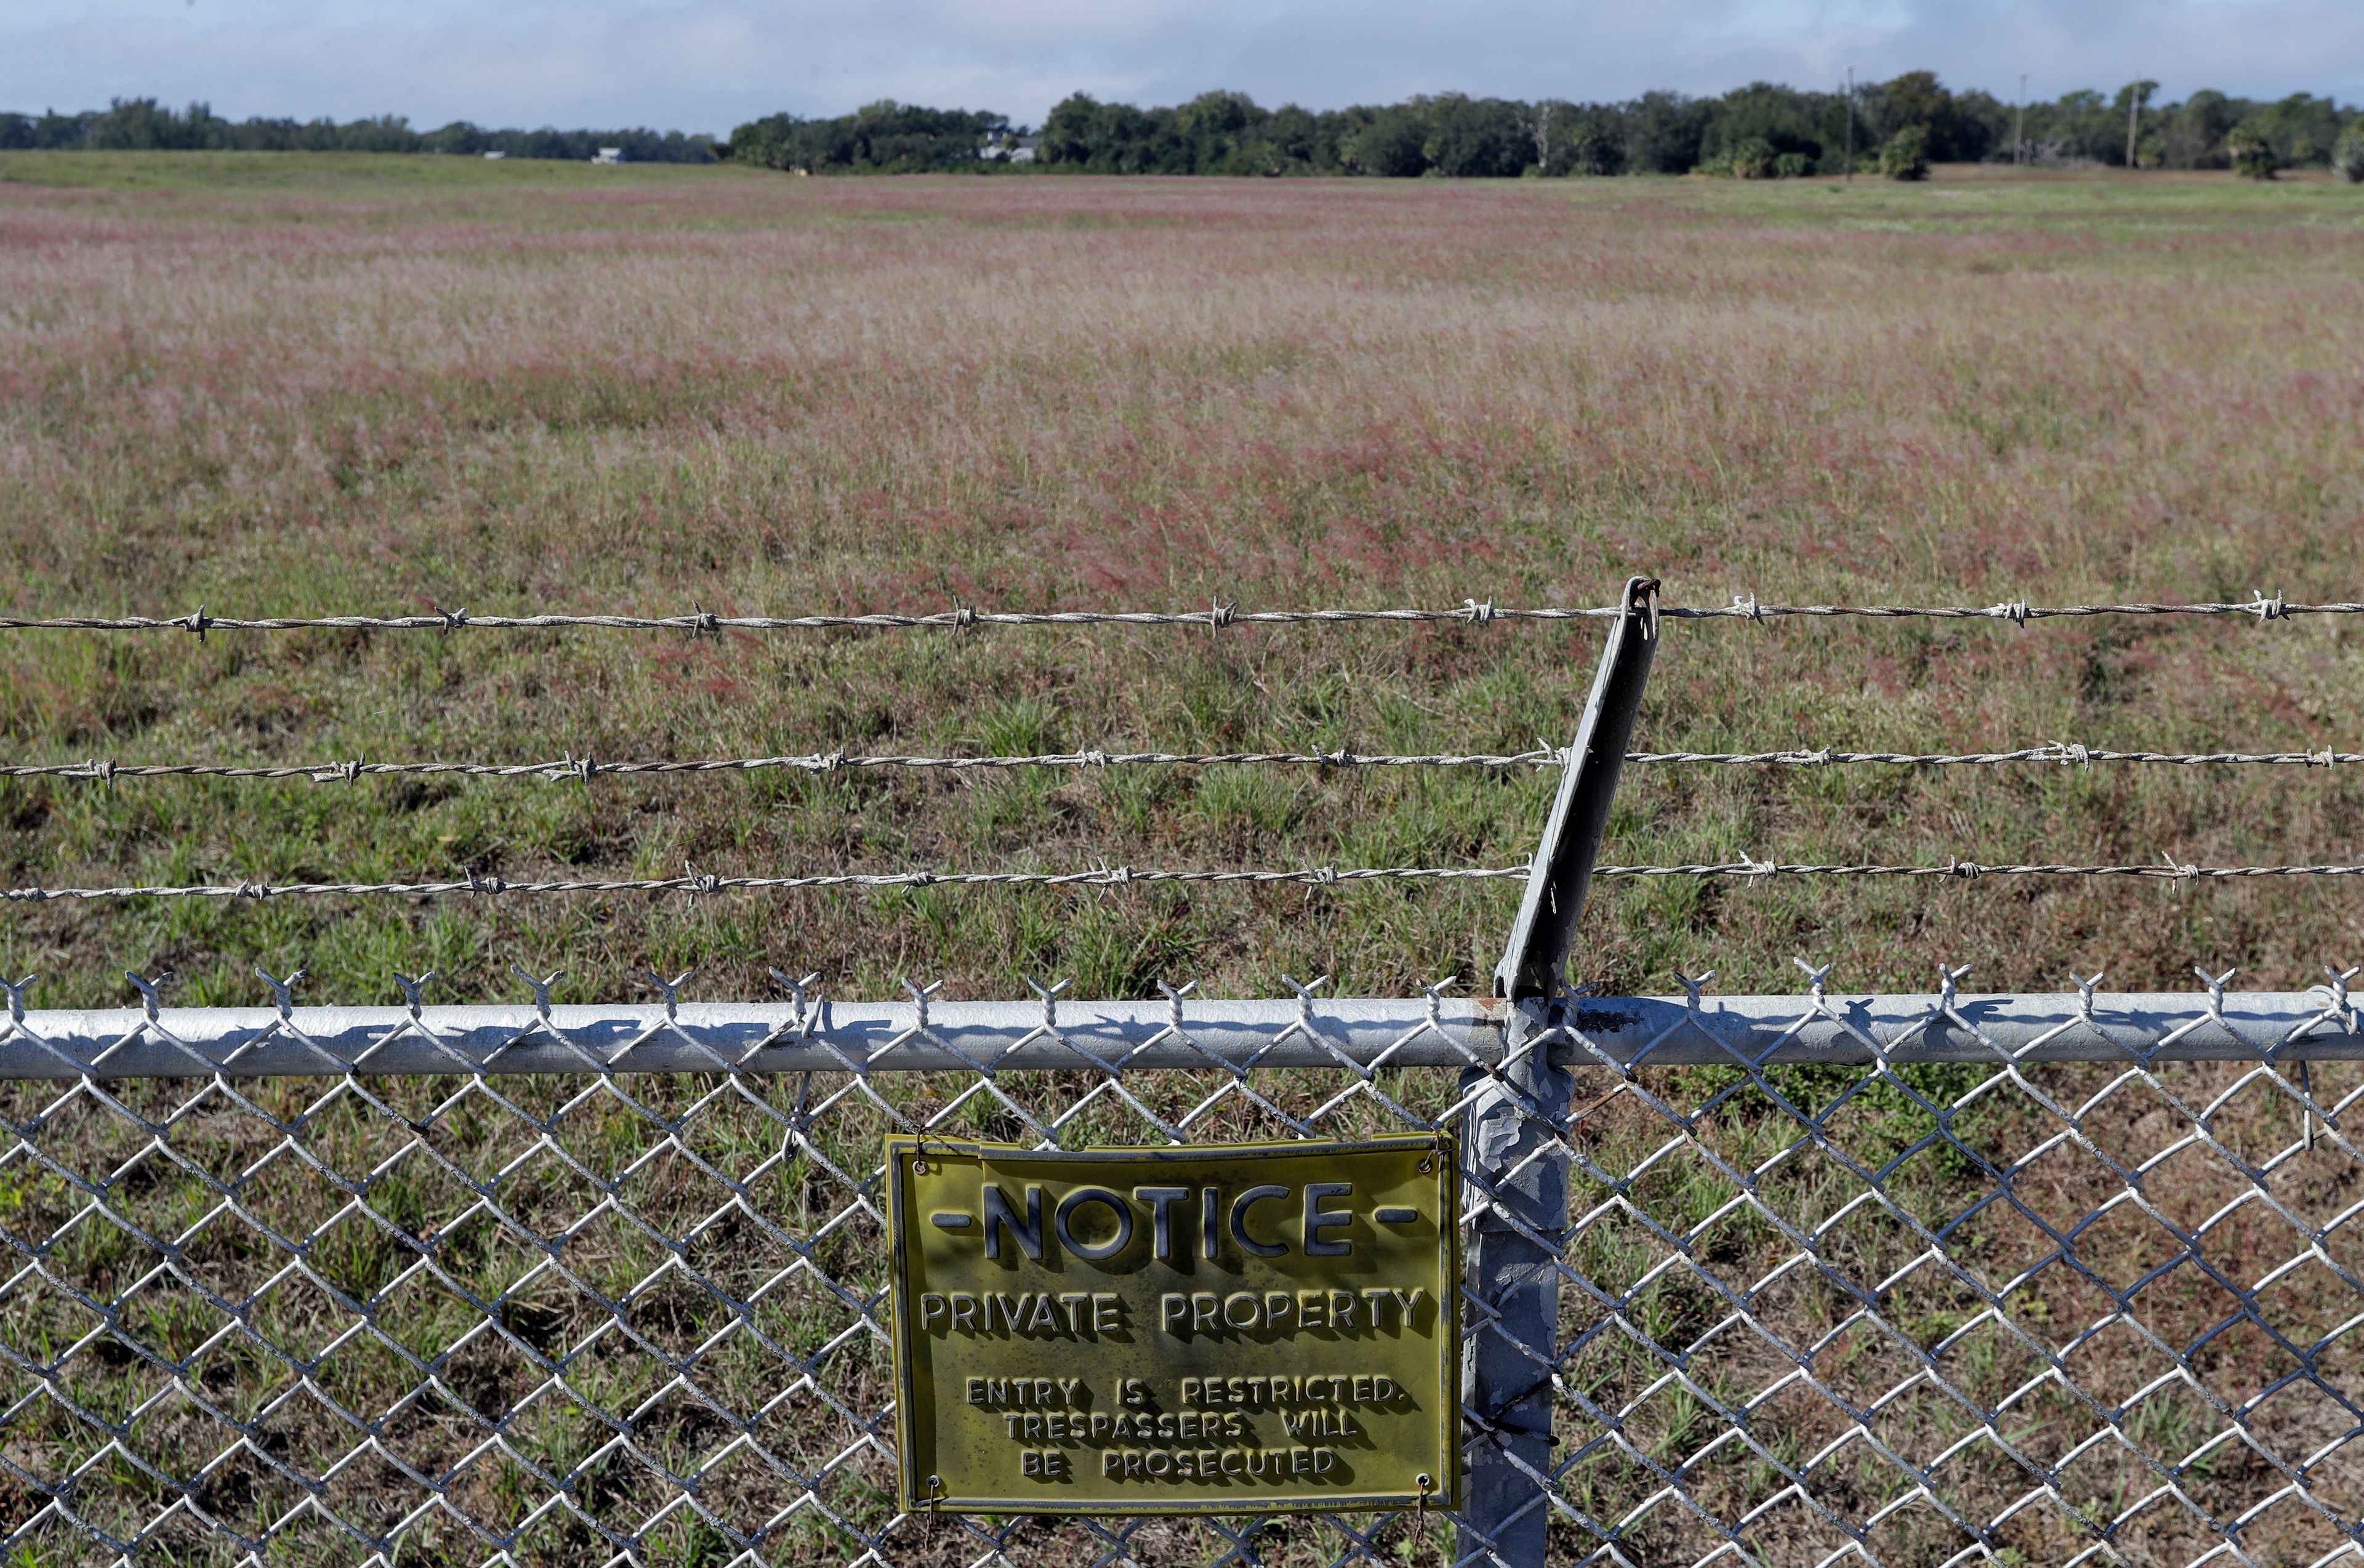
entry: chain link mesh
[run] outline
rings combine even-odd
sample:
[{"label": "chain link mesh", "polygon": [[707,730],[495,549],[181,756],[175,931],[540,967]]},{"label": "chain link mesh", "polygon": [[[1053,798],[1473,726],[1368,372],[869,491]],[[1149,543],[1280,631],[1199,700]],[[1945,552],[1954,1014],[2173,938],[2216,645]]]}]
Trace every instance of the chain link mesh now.
[{"label": "chain link mesh", "polygon": [[[2291,1062],[2283,1049],[2355,1034],[2341,976],[2319,1010],[2289,1018],[2279,1049],[2258,1051],[2225,1024],[2223,986],[2132,1051],[2085,1012],[2013,1049],[1989,1036],[1947,984],[1918,1026],[1875,1035],[1824,993],[1820,973],[1795,1026],[1836,1026],[1868,1060],[1857,1065],[1777,1065],[1762,1057],[1652,1072],[1653,1045],[1613,1052],[1573,1029],[1581,1099],[1566,1129],[1577,1195],[1563,1239],[1562,1339],[1552,1350],[1560,1456],[1549,1479],[1559,1518],[1554,1560],[2081,1563],[2326,1562],[2362,1554],[2359,1434],[2358,1150],[2338,1124],[2364,1084],[2352,1062]],[[1990,1060],[1913,1063],[1916,1037],[1949,1026],[1986,1042]],[[2106,1044],[2096,1062],[2041,1060]]]},{"label": "chain link mesh", "polygon": [[[870,1047],[834,1041],[803,997],[767,1040],[725,1051],[665,1004],[619,1050],[547,1005],[492,1048],[445,1027],[407,981],[410,1010],[365,1050],[331,1053],[285,1003],[226,1053],[185,1046],[151,994],[123,1043],[185,1055],[187,1077],[109,1080],[14,988],[1,1061],[81,1075],[0,1084],[0,1234],[12,1263],[0,1295],[0,1476],[9,1551],[48,1562],[1367,1563],[1488,1560],[1484,1531],[1416,1515],[1121,1521],[902,1515],[894,1507],[880,1141],[891,1130],[1060,1146],[1186,1143],[1437,1129],[1505,1093],[1491,1058],[1429,1014],[1379,1051],[1343,1049],[1310,987],[1264,1049],[1221,1053],[1198,1044],[1186,992],[1155,1038],[1119,1051],[1063,1023],[1055,987],[1025,1040],[983,1055],[917,1002],[909,1027]],[[2364,1083],[2355,1063],[2290,1056],[2355,1044],[2344,984],[2262,1051],[2222,1025],[2222,984],[2136,1048],[2073,1017],[2036,1041],[1990,1040],[1987,1061],[1912,1061],[1932,1029],[1989,1038],[1951,982],[1901,1030],[1868,1027],[1817,979],[1772,1047],[1703,1063],[1680,1023],[1636,1048],[1585,1026],[1620,1005],[1597,998],[1535,1042],[1572,1065],[1573,1107],[1523,1159],[1566,1162],[1575,1199],[1533,1236],[1559,1261],[1557,1342],[1524,1348],[1555,1399],[1553,1461],[1532,1476],[1556,1562],[2305,1562],[2360,1554],[2358,1155],[2341,1121]],[[449,1054],[447,1075],[373,1076],[371,1057],[394,1045]],[[241,1054],[295,1047],[318,1060],[312,1078],[239,1076]],[[831,1067],[782,1073],[749,1065],[782,1037],[824,1051]],[[1785,1043],[1837,1028],[1862,1062],[1789,1062]],[[1472,1170],[1466,1223],[1478,1222],[1518,1170]],[[580,1071],[505,1075],[504,1054],[556,1050]],[[705,1072],[634,1073],[634,1052],[692,1053]],[[1478,1281],[1464,1306],[1469,1337],[1499,1335]],[[2052,1061],[2063,1045],[2099,1044],[2109,1061]],[[1472,1462],[1495,1442],[1473,1419]]]}]

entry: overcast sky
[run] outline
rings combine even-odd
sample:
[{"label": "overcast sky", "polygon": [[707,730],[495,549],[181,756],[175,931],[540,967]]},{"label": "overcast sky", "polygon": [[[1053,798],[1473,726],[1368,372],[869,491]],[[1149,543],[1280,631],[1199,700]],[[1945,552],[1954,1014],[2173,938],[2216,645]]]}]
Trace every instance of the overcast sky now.
[{"label": "overcast sky", "polygon": [[0,0],[0,109],[91,108],[116,95],[153,95],[177,105],[202,98],[229,117],[407,115],[416,124],[628,126],[719,131],[771,111],[837,114],[878,98],[998,110],[1031,124],[1071,90],[1143,104],[1175,102],[1217,85],[1317,108],[1448,90],[1520,97],[1622,98],[1656,86],[1707,94],[1758,78],[1817,86],[1924,67],[2009,98],[2024,72],[2032,96],[2157,78],[2170,97],[2204,86],[2267,97],[2302,90],[2364,99],[2364,0]]}]

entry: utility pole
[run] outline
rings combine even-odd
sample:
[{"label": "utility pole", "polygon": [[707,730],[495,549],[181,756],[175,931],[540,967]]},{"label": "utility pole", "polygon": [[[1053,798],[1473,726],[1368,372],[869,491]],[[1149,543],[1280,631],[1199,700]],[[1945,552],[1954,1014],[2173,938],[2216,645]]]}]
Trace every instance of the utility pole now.
[{"label": "utility pole", "polygon": [[2129,85],[2129,118],[2126,150],[2126,166],[2130,173],[2136,169],[2136,139],[2139,111],[2144,96],[2141,82],[2137,82]]},{"label": "utility pole", "polygon": [[1855,166],[1853,152],[1853,105],[1855,91],[1853,67],[1848,67],[1845,95],[1845,181],[1851,185]]},{"label": "utility pole", "polygon": [[2014,169],[2023,166],[2024,145],[2024,114],[2027,75],[2023,72],[2020,76],[2020,86],[2016,112],[2014,138]]}]

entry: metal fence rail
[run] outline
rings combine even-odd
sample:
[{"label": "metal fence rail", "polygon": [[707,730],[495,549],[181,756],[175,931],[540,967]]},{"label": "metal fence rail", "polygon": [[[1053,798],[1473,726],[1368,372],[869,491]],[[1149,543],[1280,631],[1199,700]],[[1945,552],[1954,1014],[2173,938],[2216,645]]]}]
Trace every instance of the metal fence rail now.
[{"label": "metal fence rail", "polygon": [[[787,983],[797,999],[784,1004],[711,1004],[669,998],[647,1005],[552,1005],[548,984],[517,972],[536,998],[507,1005],[445,1006],[424,1001],[431,978],[395,977],[407,1006],[296,1006],[294,985],[262,975],[267,1003],[252,1007],[166,1007],[157,983],[131,975],[140,1005],[106,1010],[29,1009],[33,982],[0,982],[12,1011],[0,1029],[0,1079],[96,1080],[225,1074],[234,1079],[334,1075],[879,1072],[1088,1070],[1117,1077],[1136,1071],[1499,1067],[1512,1008],[1499,998],[1454,996],[1445,983],[1421,998],[1324,998],[1320,979],[1284,1000],[1200,999],[1187,986],[1156,1002],[1073,1000],[1054,985],[1029,1001],[946,1001],[932,985],[902,1001],[841,1002],[825,996],[814,979]],[[2024,994],[1902,995],[1709,996],[1578,997],[1564,1002],[1546,1052],[1555,1066],[1860,1063],[1889,1057],[1901,1062],[2259,1060],[2289,1062],[2364,1060],[2347,973],[2326,969],[2327,984],[2307,993],[2237,993],[2202,973],[2204,1006],[2188,994]]]},{"label": "metal fence rail", "polygon": [[[1819,970],[1801,996],[1582,997],[1529,1022],[1490,999],[1325,1000],[1317,983],[1278,1001],[1081,1002],[1043,986],[1029,1003],[838,1003],[801,981],[783,1005],[580,1006],[435,1006],[407,978],[398,1007],[304,1007],[276,981],[255,1009],[169,1008],[148,983],[130,1009],[41,1011],[17,984],[0,1039],[0,1241],[13,1262],[0,1292],[0,1473],[14,1551],[45,1562],[132,1561],[895,1563],[1535,1562],[1517,1537],[1548,1534],[1551,1562],[2310,1562],[2364,1554],[2358,1148],[2350,1134],[2364,1043],[2342,975],[2313,994],[2107,995],[1843,995]],[[1467,1150],[1466,1358],[1518,1370],[1521,1396],[1464,1410],[1477,1518],[1068,1521],[902,1516],[891,1505],[880,1137],[921,1129],[1041,1145],[1163,1144],[1452,1127]],[[1544,1332],[1516,1332],[1515,1296],[1541,1281]]]}]

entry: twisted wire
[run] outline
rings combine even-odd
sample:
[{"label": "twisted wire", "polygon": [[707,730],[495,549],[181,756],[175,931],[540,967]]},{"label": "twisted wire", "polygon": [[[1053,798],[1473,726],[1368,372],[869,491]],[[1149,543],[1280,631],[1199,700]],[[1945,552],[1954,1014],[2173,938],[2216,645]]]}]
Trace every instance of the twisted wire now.
[{"label": "twisted wire", "polygon": [[[918,615],[890,613],[724,616],[694,606],[690,613],[663,616],[551,612],[503,615],[435,607],[428,614],[240,617],[213,616],[204,606],[178,617],[0,617],[0,630],[190,631],[203,638],[207,632],[320,629],[453,632],[464,629],[589,629],[682,631],[696,636],[739,630],[913,629],[1098,625],[1219,628],[1233,626],[1320,626],[1372,622],[1490,624],[1497,621],[1553,621],[1614,618],[1623,613],[1620,606],[1514,607],[1470,599],[1459,606],[1245,610],[1217,600],[1207,611],[990,611],[958,604],[953,609]],[[1691,619],[1851,618],[2030,621],[2095,617],[2250,617],[2263,621],[2301,616],[2364,614],[2364,602],[2299,603],[2259,594],[2247,602],[2077,604],[2044,606],[2015,601],[1987,606],[1790,605],[1759,603],[1753,595],[1741,595],[1726,605],[1660,606],[1657,616]]]},{"label": "twisted wire", "polygon": [[1120,886],[1159,884],[1298,884],[1318,885],[1381,881],[1524,878],[1527,867],[1506,868],[1384,867],[1199,870],[1171,870],[1104,867],[1068,873],[1001,872],[835,873],[797,876],[734,876],[689,873],[679,877],[511,882],[496,876],[419,883],[343,883],[163,884],[61,888],[25,887],[0,889],[0,899],[28,902],[144,898],[250,899],[330,895],[608,895],[863,888],[869,889],[989,886]]},{"label": "twisted wire", "polygon": [[[647,894],[990,886],[1116,887],[1165,884],[1335,885],[1376,882],[1525,880],[1532,868],[1519,867],[1332,867],[1188,870],[1101,867],[1072,872],[903,872],[777,876],[707,874],[690,871],[678,877],[511,881],[492,875],[431,882],[237,883],[61,887],[26,886],[0,889],[0,900],[24,902],[154,899],[264,899],[333,895],[433,897],[457,895],[517,895]],[[1986,876],[2094,877],[2169,881],[2364,877],[2364,862],[2225,866],[2182,863],[2167,857],[2156,863],[1985,863],[1956,859],[1942,864],[1782,862],[1769,860],[1595,867],[1593,878],[1631,879],[1686,876],[1754,880],[1775,877],[1974,879]]]},{"label": "twisted wire", "polygon": [[[1567,761],[1563,750],[1539,748],[1513,753],[1364,753],[1352,751],[1124,752],[1087,751],[1041,754],[949,756],[828,753],[686,760],[601,761],[574,757],[530,762],[346,761],[293,764],[124,763],[106,759],[46,763],[0,763],[0,777],[44,777],[108,783],[123,779],[199,777],[262,781],[352,782],[363,777],[438,775],[497,779],[586,780],[598,775],[631,776],[774,771],[828,773],[844,770],[976,771],[1158,766],[1269,765],[1381,769],[1559,767]],[[1626,753],[1627,763],[1642,765],[1819,766],[1848,765],[1987,766],[2024,762],[2326,766],[2364,762],[2364,753],[2330,751],[2180,752],[2112,750],[2056,743],[2001,751],[1942,753],[1790,749],[1746,752],[1667,751]]]},{"label": "twisted wire", "polygon": [[324,784],[383,775],[444,775],[562,781],[609,774],[625,776],[770,771],[828,773],[842,770],[905,769],[950,772],[1049,768],[1086,769],[1112,766],[1260,764],[1384,768],[1558,766],[1565,759],[1558,750],[1538,749],[1518,753],[1375,754],[1338,751],[1186,753],[1089,751],[1022,755],[941,756],[824,753],[717,759],[604,762],[583,757],[520,763],[363,761],[258,766],[198,763],[123,764],[102,759],[72,763],[0,764],[0,777],[53,777],[106,782],[121,778],[191,776],[257,780],[303,779]]},{"label": "twisted wire", "polygon": [[2129,878],[2144,880],[2233,880],[2257,878],[2364,877],[2364,862],[2218,866],[2177,862],[2168,858],[2155,863],[1984,863],[1957,859],[1943,864],[1832,863],[1759,862],[1744,860],[1738,862],[1596,867],[1593,877],[1632,878],[1678,876],[1758,878],[1779,876],[1878,878],[1884,877],[1971,879],[1989,875]]},{"label": "twisted wire", "polygon": [[2327,748],[2316,751],[2180,752],[2096,748],[2071,743],[2050,743],[1998,751],[1930,753],[1793,749],[1748,752],[1665,751],[1627,753],[1626,762],[1638,764],[1989,766],[2025,762],[2086,764],[2110,762],[2184,766],[2243,765],[2247,764],[2321,766],[2364,762],[2364,753],[2337,751]]}]

